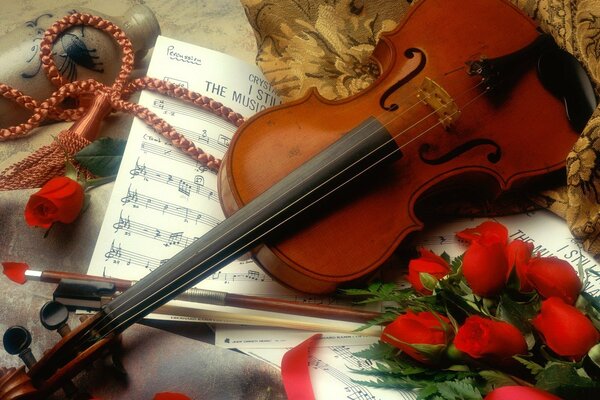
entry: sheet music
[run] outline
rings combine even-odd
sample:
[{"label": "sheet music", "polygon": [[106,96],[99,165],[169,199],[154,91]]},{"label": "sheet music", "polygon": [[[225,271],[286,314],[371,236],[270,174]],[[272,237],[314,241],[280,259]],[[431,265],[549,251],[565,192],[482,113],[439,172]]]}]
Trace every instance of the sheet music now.
[{"label": "sheet music", "polygon": [[[154,269],[216,225],[224,218],[218,200],[216,174],[181,152],[139,120],[134,119],[125,152],[93,256],[88,273],[136,280]],[[159,36],[148,71],[148,75],[175,83],[210,97],[247,117],[265,108],[280,102],[258,68],[221,53]],[[168,122],[180,133],[204,150],[219,158],[225,153],[235,129],[232,124],[213,114],[171,98],[145,91],[141,94],[139,102]],[[265,274],[256,266],[242,261],[234,264],[232,271],[219,271],[213,278],[217,286],[224,286],[231,280],[240,280],[245,273],[251,280]]]},{"label": "sheet music", "polygon": [[[218,199],[216,174],[192,159],[149,128],[140,120],[134,119],[125,152],[89,268],[88,274],[136,280],[163,264],[169,258],[211,229],[224,219]],[[210,97],[247,117],[279,102],[272,89],[258,68],[227,55],[160,36],[156,44],[147,75],[173,82]],[[171,98],[144,91],[138,101],[165,120],[198,146],[219,158],[223,156],[235,130],[235,126],[213,114]],[[286,288],[276,282],[251,260],[238,260],[218,271],[199,285],[201,288],[261,296],[271,296],[295,301],[341,305],[340,300],[329,296],[309,296]]]}]

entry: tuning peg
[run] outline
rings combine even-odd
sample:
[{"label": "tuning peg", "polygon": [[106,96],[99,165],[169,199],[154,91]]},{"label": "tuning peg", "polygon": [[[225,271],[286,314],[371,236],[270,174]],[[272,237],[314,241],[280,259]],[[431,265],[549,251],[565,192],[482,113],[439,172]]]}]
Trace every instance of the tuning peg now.
[{"label": "tuning peg", "polygon": [[25,328],[21,326],[12,326],[7,329],[3,337],[3,344],[6,351],[12,355],[18,355],[29,369],[37,362],[29,347],[31,343],[32,339],[30,332]]},{"label": "tuning peg", "polygon": [[66,306],[59,302],[55,301],[50,301],[45,303],[40,310],[40,321],[45,328],[49,330],[55,330],[63,337],[67,335],[71,330],[67,323],[69,312]]},{"label": "tuning peg", "polygon": [[[69,316],[69,312],[66,306],[59,302],[55,301],[48,301],[40,308],[40,320],[42,325],[49,330],[55,330],[63,337],[70,333],[71,330],[67,323]],[[62,388],[69,399],[88,399],[89,397],[87,393],[81,391],[74,385],[72,381],[68,380],[63,384]]]}]

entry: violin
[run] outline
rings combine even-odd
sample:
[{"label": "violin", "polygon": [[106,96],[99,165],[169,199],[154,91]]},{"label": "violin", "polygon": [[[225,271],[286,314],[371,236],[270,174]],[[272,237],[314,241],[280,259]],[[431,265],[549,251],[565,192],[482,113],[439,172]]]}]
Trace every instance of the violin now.
[{"label": "violin", "polygon": [[219,174],[220,197],[227,219],[103,307],[101,311],[78,326],[26,372],[24,368],[11,371],[0,378],[0,400],[45,398],[113,345],[119,334],[137,321],[232,260],[250,252],[267,271],[285,283],[304,292],[322,293],[334,290],[338,285],[364,278],[380,266],[408,234],[423,227],[414,210],[420,200],[441,187],[468,182],[502,191],[529,184],[531,180],[563,168],[567,154],[577,137],[564,112],[563,101],[550,94],[538,76],[534,66],[548,44],[547,38],[539,33],[534,22],[505,0],[424,0],[414,5],[404,21],[392,32],[381,37],[373,55],[381,70],[379,78],[366,91],[341,101],[327,101],[313,91],[300,100],[263,111],[247,121],[235,134]]}]

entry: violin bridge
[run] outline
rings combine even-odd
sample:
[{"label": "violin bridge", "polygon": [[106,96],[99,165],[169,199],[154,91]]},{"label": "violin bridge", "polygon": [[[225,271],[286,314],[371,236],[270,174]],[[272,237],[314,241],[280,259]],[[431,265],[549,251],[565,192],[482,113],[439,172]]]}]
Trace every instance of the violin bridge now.
[{"label": "violin bridge", "polygon": [[454,100],[452,98],[442,87],[430,78],[426,77],[418,90],[417,97],[422,101],[428,104],[438,116],[440,122],[447,131],[450,128],[460,116],[460,111]]}]

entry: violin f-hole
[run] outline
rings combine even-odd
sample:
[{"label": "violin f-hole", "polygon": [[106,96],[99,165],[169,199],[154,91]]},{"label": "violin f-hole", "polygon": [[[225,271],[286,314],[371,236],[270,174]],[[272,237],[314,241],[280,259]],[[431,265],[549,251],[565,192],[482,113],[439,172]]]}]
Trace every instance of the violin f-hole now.
[{"label": "violin f-hole", "polygon": [[494,150],[487,154],[488,161],[494,165],[500,161],[502,154],[501,148],[497,143],[490,139],[482,138],[471,140],[460,145],[438,158],[426,158],[426,154],[431,148],[429,144],[423,144],[419,150],[419,158],[425,163],[431,165],[440,165],[450,161],[468,151],[479,146],[492,146]]},{"label": "violin f-hole", "polygon": [[424,68],[426,64],[426,57],[424,52],[417,48],[410,48],[404,51],[404,55],[408,60],[407,64],[402,69],[399,73],[406,73],[398,81],[387,89],[380,98],[379,104],[382,109],[393,112],[398,110],[399,106],[395,103],[386,105],[386,102],[391,95],[420,73]]}]

